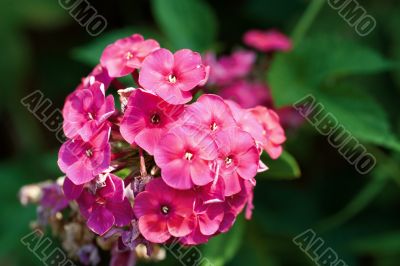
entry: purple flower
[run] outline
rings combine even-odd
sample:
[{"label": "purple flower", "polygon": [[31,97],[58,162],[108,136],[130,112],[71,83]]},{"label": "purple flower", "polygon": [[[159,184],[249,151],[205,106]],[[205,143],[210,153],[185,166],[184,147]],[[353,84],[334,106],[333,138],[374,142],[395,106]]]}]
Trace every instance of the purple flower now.
[{"label": "purple flower", "polygon": [[69,202],[67,198],[65,197],[60,185],[56,184],[58,183],[54,183],[44,186],[42,189],[42,196],[40,202],[40,204],[42,207],[51,211],[51,214],[54,214],[62,210],[68,206]]},{"label": "purple flower", "polygon": [[112,174],[108,174],[106,177],[104,186],[98,189],[94,193],[87,188],[85,189],[77,200],[81,213],[87,220],[87,226],[94,232],[100,235],[103,235],[114,225],[119,227],[128,225],[133,218],[133,210],[129,201],[124,194],[124,185],[122,179]]}]

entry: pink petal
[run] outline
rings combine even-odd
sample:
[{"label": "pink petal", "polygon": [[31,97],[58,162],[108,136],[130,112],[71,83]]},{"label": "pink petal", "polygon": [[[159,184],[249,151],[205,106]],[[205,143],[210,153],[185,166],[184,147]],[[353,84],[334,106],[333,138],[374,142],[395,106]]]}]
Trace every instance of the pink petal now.
[{"label": "pink petal", "polygon": [[108,202],[107,205],[107,209],[112,212],[112,213],[115,218],[115,225],[121,227],[130,224],[131,220],[134,218],[132,206],[127,198],[121,202]]},{"label": "pink petal", "polygon": [[138,194],[135,199],[134,206],[134,210],[135,216],[139,218],[143,216],[153,214],[159,210],[160,205],[157,199],[152,194],[147,191],[145,191]]},{"label": "pink petal", "polygon": [[177,237],[182,237],[187,235],[192,232],[192,231],[194,227],[194,222],[193,218],[184,217],[177,215],[173,215],[169,217],[168,216],[167,226],[168,224],[168,229],[171,235]]},{"label": "pink petal", "polygon": [[115,219],[112,213],[103,206],[97,206],[91,214],[87,222],[88,227],[94,232],[99,235],[103,235],[104,234],[114,225]]},{"label": "pink petal", "polygon": [[156,243],[163,243],[168,240],[171,236],[171,235],[168,230],[166,220],[162,219],[157,215],[147,215],[140,217],[138,222],[139,228],[139,230],[145,239],[151,242]]},{"label": "pink petal", "polygon": [[84,186],[85,185],[75,185],[67,176],[64,180],[63,187],[63,191],[66,198],[70,200],[74,200],[78,198],[81,194],[83,190]]}]

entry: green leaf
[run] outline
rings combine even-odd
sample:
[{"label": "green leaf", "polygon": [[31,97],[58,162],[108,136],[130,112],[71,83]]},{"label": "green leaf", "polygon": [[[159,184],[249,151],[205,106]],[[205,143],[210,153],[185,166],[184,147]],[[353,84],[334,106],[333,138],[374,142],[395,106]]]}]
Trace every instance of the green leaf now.
[{"label": "green leaf", "polygon": [[390,69],[394,65],[369,48],[348,40],[325,36],[317,36],[304,41],[291,53],[278,55],[269,72],[268,77],[274,98],[278,106],[290,105],[310,94],[316,98],[318,102],[323,104],[326,112],[330,113],[354,136],[360,140],[394,149],[400,151],[400,143],[391,131],[391,127],[385,111],[365,89],[359,89],[344,83],[344,77],[360,74],[369,74]]},{"label": "green leaf", "polygon": [[261,179],[282,180],[289,180],[298,178],[302,175],[298,164],[295,159],[291,154],[284,150],[282,154],[277,160],[271,160],[264,152],[262,156],[262,160],[270,169],[259,175]]},{"label": "green leaf", "polygon": [[338,121],[341,124],[354,136],[361,141],[372,143],[396,150],[400,150],[400,144],[391,129],[389,120],[386,113],[380,104],[378,104],[374,98],[370,96],[363,90],[354,88],[350,88],[346,86],[340,87],[338,86],[335,93],[331,92],[319,93],[317,94],[317,100],[323,104],[327,112],[332,113]]},{"label": "green leaf", "polygon": [[[220,266],[224,265],[232,259],[235,255],[239,248],[241,244],[244,233],[244,220],[242,216],[239,216],[234,225],[232,229],[228,232],[220,235],[213,238],[206,244],[202,248],[202,254],[204,258],[208,260],[212,265],[216,266]],[[203,265],[209,265],[206,260]]]},{"label": "green leaf", "polygon": [[88,44],[81,47],[77,48],[72,51],[72,57],[78,61],[86,64],[90,66],[94,66],[98,64],[100,60],[101,55],[104,49],[107,45],[111,44],[117,40],[123,38],[128,37],[136,33],[143,35],[146,38],[154,38],[162,44],[164,39],[160,34],[150,28],[144,27],[139,27],[131,28],[132,27],[113,31],[103,34],[101,38],[97,38],[92,42]]},{"label": "green leaf", "polygon": [[394,65],[386,60],[379,54],[367,47],[342,37],[321,35],[305,39],[292,53],[281,54],[277,56],[268,73],[268,78],[276,104],[280,106],[291,104],[310,93],[312,94],[323,89],[327,85],[332,84],[336,79],[359,74],[370,74],[390,69]]},{"label": "green leaf", "polygon": [[350,249],[358,253],[369,254],[378,254],[393,255],[399,253],[400,239],[400,231],[395,232],[387,233],[375,236],[368,236],[350,243]]},{"label": "green leaf", "polygon": [[160,27],[175,49],[189,48],[198,51],[203,51],[210,48],[214,44],[217,33],[217,19],[212,9],[205,1],[199,0],[171,0],[167,1],[163,0],[152,0],[152,8],[154,16]]}]

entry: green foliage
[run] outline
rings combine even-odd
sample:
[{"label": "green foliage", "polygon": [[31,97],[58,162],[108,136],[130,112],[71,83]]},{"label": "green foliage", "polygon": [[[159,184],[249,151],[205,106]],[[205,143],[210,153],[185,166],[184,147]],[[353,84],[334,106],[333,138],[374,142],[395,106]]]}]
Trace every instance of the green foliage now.
[{"label": "green foliage", "polygon": [[167,1],[163,0],[152,0],[152,7],[154,16],[160,27],[171,43],[173,48],[176,49],[188,48],[198,51],[204,51],[210,48],[215,44],[217,31],[217,25],[216,16],[210,6],[204,0],[171,0]]},{"label": "green foliage", "polygon": [[400,144],[392,132],[389,120],[384,110],[374,98],[364,89],[359,89],[353,83],[350,87],[344,78],[361,74],[373,74],[393,68],[394,64],[385,59],[373,50],[367,47],[346,39],[335,36],[321,35],[303,40],[293,52],[279,55],[274,62],[268,74],[268,80],[271,86],[274,99],[278,106],[290,105],[310,94],[314,96],[316,100],[324,105],[326,112],[332,113],[342,125],[356,137],[363,141],[384,146],[395,149],[400,151]]}]

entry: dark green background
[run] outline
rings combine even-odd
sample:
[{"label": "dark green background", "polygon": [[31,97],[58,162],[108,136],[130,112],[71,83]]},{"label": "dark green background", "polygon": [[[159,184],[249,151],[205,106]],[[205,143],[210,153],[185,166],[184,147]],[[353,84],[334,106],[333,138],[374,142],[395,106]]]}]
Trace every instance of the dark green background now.
[{"label": "dark green background", "polygon": [[[377,21],[377,27],[368,37],[361,37],[323,0],[313,0],[314,7],[321,5],[313,20],[313,8],[304,16],[310,1],[303,0],[191,1],[178,0],[89,1],[108,22],[107,31],[94,39],[54,0],[1,0],[0,5],[0,195],[1,202],[0,235],[0,266],[44,265],[20,243],[20,238],[29,232],[28,224],[35,216],[35,207],[22,208],[17,199],[17,190],[23,185],[61,176],[56,163],[59,144],[56,139],[19,101],[32,91],[41,90],[56,108],[62,108],[64,99],[89,72],[104,46],[117,38],[137,32],[157,38],[163,45],[172,49],[185,47],[203,51],[209,48],[224,54],[241,45],[241,36],[246,30],[254,28],[276,28],[290,35],[299,34],[293,53],[277,56],[267,76],[277,103],[283,105],[291,104],[309,93],[315,95],[338,120],[362,142],[377,159],[378,165],[371,174],[362,176],[310,125],[305,124],[300,130],[288,133],[287,149],[297,160],[303,176],[296,181],[272,180],[266,176],[259,178],[255,193],[255,211],[252,221],[239,222],[231,234],[219,238],[202,249],[205,256],[228,265],[314,265],[312,261],[292,242],[292,238],[309,228],[313,229],[324,239],[326,247],[332,247],[348,265],[361,265],[398,266],[400,258],[400,188],[399,147],[400,121],[399,117],[400,75],[400,3],[396,0],[358,1]],[[178,265],[178,261],[170,257],[164,265]]]}]

